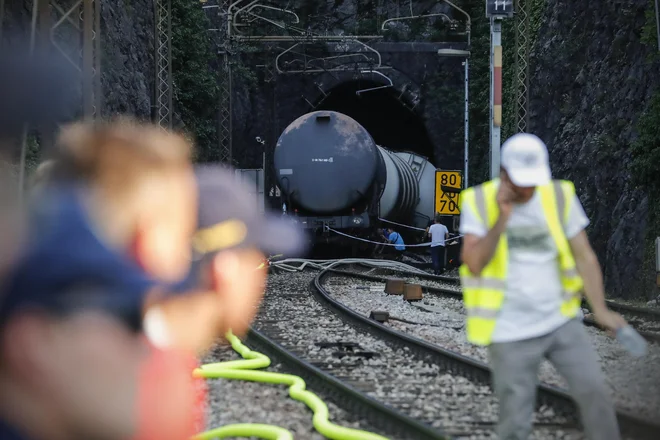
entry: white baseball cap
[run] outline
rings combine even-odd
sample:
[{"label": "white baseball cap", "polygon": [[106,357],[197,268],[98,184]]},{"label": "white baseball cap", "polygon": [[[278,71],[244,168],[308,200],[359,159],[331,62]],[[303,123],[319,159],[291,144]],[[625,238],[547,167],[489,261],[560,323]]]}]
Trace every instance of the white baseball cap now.
[{"label": "white baseball cap", "polygon": [[503,144],[501,152],[501,165],[506,171],[510,179],[516,186],[525,187],[530,187],[543,185],[549,183],[551,179],[551,173],[547,148],[543,141],[533,134],[524,133],[520,133],[511,137]]}]

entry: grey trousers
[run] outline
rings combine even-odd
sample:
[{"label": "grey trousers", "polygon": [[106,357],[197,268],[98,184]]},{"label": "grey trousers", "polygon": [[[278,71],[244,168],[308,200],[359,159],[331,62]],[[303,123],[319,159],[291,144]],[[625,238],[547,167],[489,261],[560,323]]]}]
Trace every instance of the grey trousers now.
[{"label": "grey trousers", "polygon": [[519,341],[503,343],[494,343],[489,346],[489,352],[495,390],[500,406],[498,433],[499,440],[526,440],[531,432],[538,380],[538,371],[543,357],[547,358],[567,381],[570,392],[578,405],[581,420],[588,438],[592,440],[621,440],[614,407],[606,387],[604,375],[600,367],[597,355],[580,320],[575,318],[550,334],[535,338]]}]

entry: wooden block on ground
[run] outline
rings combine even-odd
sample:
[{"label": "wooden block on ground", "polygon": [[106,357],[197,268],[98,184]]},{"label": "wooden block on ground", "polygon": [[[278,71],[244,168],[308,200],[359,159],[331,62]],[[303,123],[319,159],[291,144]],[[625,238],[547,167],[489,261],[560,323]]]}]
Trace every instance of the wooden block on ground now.
[{"label": "wooden block on ground", "polygon": [[401,295],[404,293],[404,289],[405,281],[400,279],[388,279],[386,283],[385,289],[385,293],[392,295]]},{"label": "wooden block on ground", "polygon": [[404,299],[408,301],[418,301],[423,298],[421,285],[415,284],[410,284],[406,283],[404,286]]},{"label": "wooden block on ground", "polygon": [[386,311],[371,311],[369,318],[381,323],[386,322],[389,317],[389,313]]}]

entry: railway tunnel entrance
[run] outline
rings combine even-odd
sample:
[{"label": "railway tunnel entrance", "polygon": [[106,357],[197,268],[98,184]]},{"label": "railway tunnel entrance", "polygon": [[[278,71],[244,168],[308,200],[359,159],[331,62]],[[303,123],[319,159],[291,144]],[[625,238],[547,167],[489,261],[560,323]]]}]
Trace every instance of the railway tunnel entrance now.
[{"label": "railway tunnel entrance", "polygon": [[397,151],[408,150],[427,157],[434,163],[434,148],[428,136],[426,128],[421,118],[413,111],[409,110],[410,104],[399,98],[400,92],[393,88],[385,88],[369,91],[365,91],[357,96],[356,91],[382,86],[382,83],[369,80],[356,80],[343,83],[331,89],[319,104],[316,110],[328,110],[343,113],[354,119],[364,127],[371,135],[376,143],[386,148]]}]

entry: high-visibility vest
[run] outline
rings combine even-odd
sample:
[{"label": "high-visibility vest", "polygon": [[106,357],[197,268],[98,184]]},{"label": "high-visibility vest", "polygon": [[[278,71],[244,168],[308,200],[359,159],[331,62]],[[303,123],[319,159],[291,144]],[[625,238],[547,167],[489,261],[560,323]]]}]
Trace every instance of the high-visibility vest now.
[{"label": "high-visibility vest", "polygon": [[[506,234],[502,232],[493,257],[478,275],[472,274],[464,262],[459,270],[463,292],[464,304],[467,314],[467,337],[470,342],[477,345],[490,345],[499,312],[505,299],[505,292],[507,284],[508,262],[508,247]],[[558,251],[558,261],[563,295],[560,313],[569,318],[575,317],[580,309],[583,282],[578,272],[563,226],[567,220],[571,202],[575,194],[575,187],[571,182],[555,180],[546,185],[537,187],[550,233]],[[493,227],[499,216],[499,209],[496,199],[499,179],[495,179],[478,186],[462,190],[460,199],[461,207],[469,207],[489,230]]]}]

